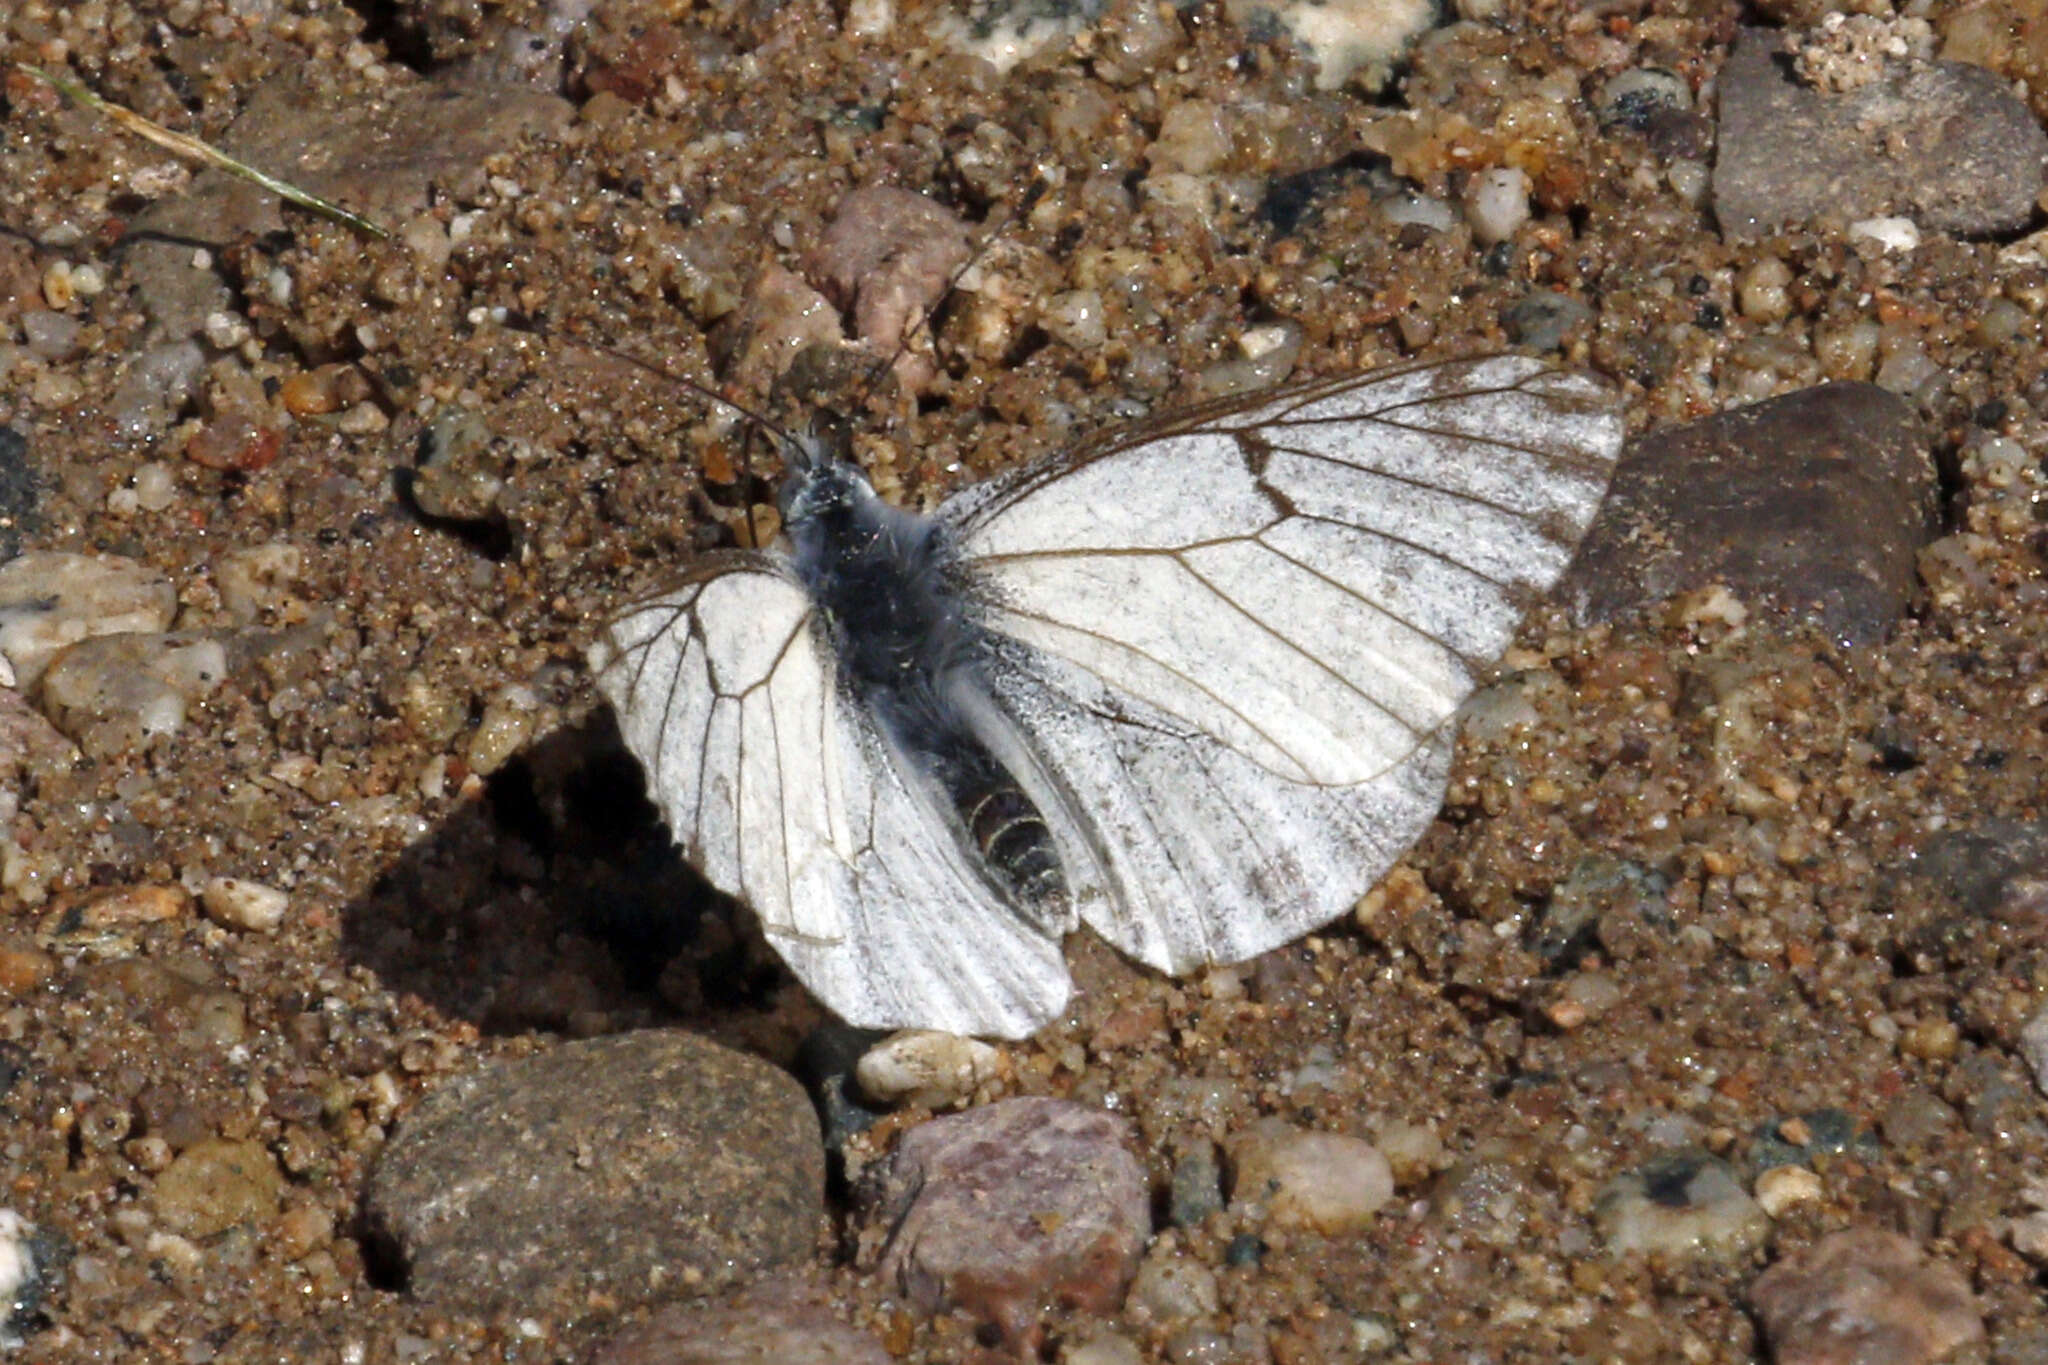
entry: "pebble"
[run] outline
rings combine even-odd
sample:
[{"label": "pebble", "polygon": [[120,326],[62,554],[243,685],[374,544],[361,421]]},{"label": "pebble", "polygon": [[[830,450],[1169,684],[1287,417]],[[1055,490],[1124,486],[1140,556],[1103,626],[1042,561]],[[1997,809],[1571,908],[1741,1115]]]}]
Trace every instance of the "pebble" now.
[{"label": "pebble", "polygon": [[1795,1206],[1819,1201],[1823,1192],[1823,1183],[1816,1173],[1804,1167],[1787,1165],[1769,1168],[1756,1178],[1753,1197],[1766,1214],[1774,1220],[1780,1218]]},{"label": "pebble", "polygon": [[1770,1267],[1751,1286],[1747,1297],[1757,1314],[1777,1365],[1930,1365],[1963,1345],[1984,1340],[1984,1322],[1963,1277],[1949,1265],[1925,1262],[1918,1247],[1898,1234],[1863,1226],[1831,1234],[1809,1248]]},{"label": "pebble", "polygon": [[1930,882],[1937,893],[1956,902],[1967,915],[2027,929],[2048,928],[2048,903],[2044,903],[2043,885],[2048,882],[2048,821],[1993,819],[1962,827],[1945,829],[1923,841],[1914,864],[1916,874]]},{"label": "pebble", "polygon": [[1054,294],[1040,308],[1040,324],[1053,340],[1078,351],[1092,351],[1103,345],[1107,338],[1103,299],[1095,290],[1075,290]]},{"label": "pebble", "polygon": [[1756,1201],[1742,1188],[1727,1163],[1700,1151],[1680,1150],[1659,1155],[1635,1170],[1611,1180],[1595,1197],[1594,1220],[1612,1255],[1661,1254],[1676,1260],[1696,1256],[1740,1256],[1759,1244],[1769,1233],[1770,1221]]},{"label": "pebble", "polygon": [[1485,1142],[1451,1166],[1428,1190],[1428,1219],[1437,1234],[1458,1242],[1505,1247],[1513,1243],[1526,1225],[1531,1200],[1527,1197],[1532,1175],[1528,1153],[1510,1142],[1496,1140]]},{"label": "pebble", "polygon": [[594,1365],[889,1365],[891,1356],[878,1339],[845,1323],[832,1313],[827,1295],[808,1280],[772,1275],[730,1298],[692,1302],[664,1308],[646,1322],[613,1336],[594,1356]]},{"label": "pebble", "polygon": [[1002,1050],[978,1039],[936,1031],[912,1030],[891,1035],[862,1055],[854,1073],[863,1097],[882,1106],[906,1104],[935,1110],[957,1107],[972,1100],[1004,1071],[1006,1059]]},{"label": "pebble", "polygon": [[2048,156],[2048,134],[2001,76],[1957,61],[1896,65],[1878,80],[1839,94],[1804,84],[1779,58],[1779,34],[1774,30],[1744,29],[1718,76],[1719,142],[1713,178],[1714,209],[1724,231],[1747,240],[1808,222],[1902,216],[1924,229],[1971,236],[2017,230],[2030,220]]},{"label": "pebble", "polygon": [[1378,201],[1378,208],[1383,220],[1397,228],[1412,225],[1434,232],[1446,232],[1459,221],[1459,215],[1452,205],[1440,198],[1412,191],[1396,193]]},{"label": "pebble", "polygon": [[[194,394],[206,364],[206,354],[198,340],[189,339],[161,342],[129,359],[116,383],[108,408],[116,437],[124,442],[139,442],[160,432]],[[130,255],[131,276],[139,257]],[[202,273],[179,266],[192,276]]]},{"label": "pebble", "polygon": [[1573,336],[1590,324],[1593,316],[1591,306],[1577,296],[1546,290],[1534,290],[1507,306],[1502,312],[1502,324],[1509,337],[1516,345],[1537,351],[1561,351]]},{"label": "pebble", "polygon": [[30,445],[28,435],[14,426],[0,425],[0,564],[10,560],[19,554],[22,533],[34,529],[41,491],[39,474],[29,457]]},{"label": "pebble", "polygon": [[770,263],[750,283],[744,301],[726,322],[733,340],[728,370],[729,383],[764,385],[786,372],[797,356],[814,348],[827,353],[845,347],[844,336],[837,310],[826,296],[788,268]]},{"label": "pebble", "polygon": [[472,772],[486,776],[503,768],[533,737],[541,722],[541,699],[530,687],[508,683],[499,689],[486,704],[467,745],[465,759]]},{"label": "pebble", "polygon": [[984,61],[999,75],[1005,75],[1021,63],[1057,44],[1070,42],[1103,13],[1101,0],[1075,4],[1051,0],[985,0],[960,12],[947,7],[931,24],[933,35],[957,53]]},{"label": "pebble", "polygon": [[191,897],[182,886],[144,884],[112,890],[87,902],[80,910],[81,923],[92,929],[113,928],[168,921],[182,916],[190,907]]},{"label": "pebble", "polygon": [[859,1261],[897,1289],[915,1310],[926,1315],[957,1307],[992,1327],[1015,1350],[1036,1345],[1041,1306],[1055,1302],[1085,1313],[1107,1313],[1121,1302],[1150,1230],[1146,1173],[1128,1148],[1134,1136],[1127,1120],[1080,1104],[1045,1098],[1016,1098],[930,1121],[907,1132],[891,1155],[868,1170],[857,1193]]},{"label": "pebble", "polygon": [[0,937],[0,999],[20,998],[36,990],[55,973],[57,958],[24,940],[10,935]]},{"label": "pebble", "polygon": [[912,331],[925,321],[971,253],[968,227],[937,202],[916,192],[892,186],[870,186],[849,192],[840,202],[818,246],[806,262],[806,274],[854,320],[854,333],[879,355],[894,355]]},{"label": "pebble", "polygon": [[1625,127],[1637,132],[1648,132],[1666,113],[1691,111],[1693,102],[1690,86],[1683,77],[1666,69],[1655,67],[1636,67],[1616,74],[1602,83],[1593,101],[1594,111],[1603,127]]},{"label": "pebble", "polygon": [[1878,1115],[1877,1125],[1887,1146],[1902,1151],[1931,1150],[1949,1139],[1960,1120],[1955,1110],[1935,1094],[1916,1087],[1907,1090],[1890,1101]]},{"label": "pebble", "polygon": [[1874,643],[1900,617],[1915,587],[1918,550],[1931,539],[1937,488],[1934,465],[1909,404],[1869,384],[1836,382],[1640,437],[1625,450],[1605,504],[1559,590],[1583,623],[1609,622],[1655,609],[1668,600],[1713,584],[1723,585],[1753,611],[1768,607],[1774,620],[1813,623],[1844,644]]},{"label": "pebble", "polygon": [[1105,1329],[1095,1331],[1081,1340],[1063,1345],[1059,1359],[1060,1365],[1144,1365],[1145,1356],[1139,1345],[1126,1335],[1113,1330]]},{"label": "pebble", "polygon": [[222,606],[239,626],[260,624],[292,602],[292,589],[304,566],[304,552],[297,546],[282,540],[223,553],[214,564],[213,581]]},{"label": "pebble", "polygon": [[2018,1050],[2043,1095],[2048,1095],[2048,1008],[2044,1008],[2031,1016],[2021,1028],[2018,1041]]},{"label": "pebble", "polygon": [[282,924],[289,908],[290,898],[285,891],[252,880],[230,877],[216,877],[209,880],[201,890],[201,900],[209,917],[224,926],[260,933],[271,933]]},{"label": "pebble", "polygon": [[0,655],[7,657],[21,689],[31,689],[54,658],[66,648],[89,637],[130,632],[160,632],[170,627],[177,605],[175,589],[161,573],[137,561],[117,556],[33,550],[0,565]]},{"label": "pebble", "polygon": [[1275,1117],[1261,1120],[1226,1143],[1235,1173],[1233,1203],[1263,1207],[1274,1225],[1310,1228],[1332,1236],[1362,1231],[1394,1194],[1393,1176],[1386,1156],[1364,1139],[1299,1128]]},{"label": "pebble", "polygon": [[1162,1238],[1152,1246],[1131,1284],[1124,1306],[1126,1315],[1138,1326],[1169,1325],[1186,1319],[1207,1317],[1219,1311],[1221,1300],[1215,1272],[1191,1256],[1170,1238]]},{"label": "pebble", "polygon": [[1231,139],[1224,123],[1222,107],[1208,100],[1184,99],[1171,105],[1160,119],[1159,132],[1147,150],[1148,161],[1152,169],[1200,175],[1211,174],[1220,169],[1231,153]]},{"label": "pebble", "polygon": [[1396,66],[1420,38],[1439,22],[1438,6],[1431,0],[1335,0],[1332,4],[1305,0],[1226,0],[1223,13],[1232,23],[1255,30],[1277,23],[1291,34],[1317,65],[1315,88],[1329,92],[1350,84],[1368,94],[1379,92],[1391,80]]},{"label": "pebble", "polygon": [[1805,1164],[1817,1156],[1834,1156],[1853,1153],[1874,1161],[1880,1154],[1871,1134],[1860,1128],[1852,1115],[1839,1108],[1823,1108],[1787,1118],[1765,1120],[1756,1127],[1748,1154],[1750,1168],[1760,1171],[1777,1166]]},{"label": "pebble", "polygon": [[40,705],[53,724],[91,758],[107,758],[145,749],[157,738],[176,734],[184,725],[190,704],[207,696],[226,676],[228,663],[225,645],[213,637],[191,633],[134,632],[99,635],[71,646],[50,663],[41,680]]},{"label": "pebble", "polygon": [[158,1221],[171,1232],[188,1238],[205,1239],[245,1223],[264,1223],[276,1215],[284,1181],[275,1161],[262,1143],[213,1137],[189,1146],[155,1177],[150,1199]]},{"label": "pebble", "polygon": [[1175,1227],[1195,1227],[1224,1208],[1222,1193],[1222,1174],[1215,1143],[1199,1138],[1174,1163],[1170,1179],[1168,1206],[1168,1221]]},{"label": "pebble", "polygon": [[[824,1217],[824,1156],[810,1104],[793,1078],[760,1060],[677,1030],[645,1030],[571,1043],[469,1072],[431,1092],[403,1118],[367,1184],[363,1218],[403,1262],[413,1294],[466,1310],[577,1311],[598,1293],[628,1306],[693,1292],[716,1292],[751,1272],[808,1262]],[[506,1229],[521,1230],[517,1255],[506,1255]]]},{"label": "pebble", "polygon": [[1921,243],[1921,231],[1909,217],[1877,217],[1855,221],[1848,226],[1847,235],[1852,243],[1867,242],[1881,250],[1905,253],[1916,249]]},{"label": "pebble", "polygon": [[83,350],[82,338],[85,325],[81,320],[61,313],[42,310],[32,310],[22,315],[20,324],[25,342],[31,354],[45,361],[60,362],[76,358]]},{"label": "pebble", "polygon": [[1529,202],[1532,186],[1529,176],[1521,168],[1509,166],[1485,170],[1473,175],[1464,192],[1465,216],[1476,240],[1483,246],[1492,246],[1509,240],[1530,216]]}]

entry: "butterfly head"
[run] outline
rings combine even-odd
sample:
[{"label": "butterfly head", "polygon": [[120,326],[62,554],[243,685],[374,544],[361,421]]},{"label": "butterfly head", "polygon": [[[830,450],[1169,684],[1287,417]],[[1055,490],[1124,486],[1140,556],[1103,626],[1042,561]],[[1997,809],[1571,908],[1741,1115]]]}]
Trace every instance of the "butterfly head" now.
[{"label": "butterfly head", "polygon": [[808,434],[785,441],[785,459],[790,469],[779,498],[783,523],[793,531],[837,513],[844,514],[877,499],[871,485],[855,464],[834,457],[817,436]]}]

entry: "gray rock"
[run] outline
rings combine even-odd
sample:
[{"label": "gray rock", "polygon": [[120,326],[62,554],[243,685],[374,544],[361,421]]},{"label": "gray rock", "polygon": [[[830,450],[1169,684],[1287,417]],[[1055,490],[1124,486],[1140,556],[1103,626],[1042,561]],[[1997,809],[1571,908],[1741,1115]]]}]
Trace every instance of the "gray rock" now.
[{"label": "gray rock", "polygon": [[869,1170],[858,1193],[860,1258],[924,1314],[956,1306],[994,1326],[1012,1346],[1030,1346],[1038,1340],[1040,1306],[1056,1302],[1090,1314],[1114,1310],[1135,1270],[1149,1230],[1147,1181],[1129,1146],[1133,1137],[1127,1120],[1076,1103],[1020,1097],[932,1121],[909,1131],[889,1158]]},{"label": "gray rock", "polygon": [[771,1277],[726,1300],[680,1304],[660,1311],[648,1322],[619,1334],[599,1350],[594,1365],[889,1365],[891,1358],[879,1341],[841,1321],[830,1310],[826,1296],[815,1284],[787,1277]]},{"label": "gray rock", "polygon": [[1854,1228],[1830,1235],[1798,1255],[1774,1265],[1755,1280],[1748,1297],[1760,1319],[1777,1365],[1928,1365],[1959,1346],[1984,1339],[1983,1319],[1962,1276],[1948,1265],[1926,1263],[1915,1244],[1894,1233],[1871,1228]]},{"label": "gray rock", "polygon": [[1759,237],[1788,226],[1826,220],[1845,223],[1880,216],[1907,216],[1926,229],[1964,234],[2011,231],[2029,222],[2042,183],[2048,136],[2003,79],[1987,69],[1951,61],[1898,66],[1883,79],[1851,91],[1832,93],[1800,84],[1774,30],[1746,29],[1739,36],[1719,78],[1719,148],[1713,179],[1714,207],[1723,232],[1738,238]]},{"label": "gray rock", "polygon": [[1198,1139],[1179,1157],[1172,1170],[1169,1199],[1169,1220],[1176,1228],[1197,1226],[1224,1207],[1221,1191],[1221,1171],[1215,1144],[1207,1139]]},{"label": "gray rock", "polygon": [[1590,324],[1592,309],[1584,301],[1572,296],[1539,289],[1506,307],[1502,315],[1503,326],[1509,337],[1516,345],[1540,352],[1560,350],[1570,335]]},{"label": "gray rock", "polygon": [[1928,542],[1935,522],[1936,474],[1909,405],[1871,384],[1825,384],[1638,439],[1623,453],[1607,501],[1559,590],[1583,623],[1612,621],[1652,610],[1673,596],[1721,583],[1751,609],[1765,608],[1789,622],[1811,622],[1848,645],[1876,641],[1904,609],[1915,582],[1917,551]]},{"label": "gray rock", "polygon": [[429,1094],[402,1122],[368,1185],[364,1213],[373,1238],[400,1258],[409,1289],[424,1299],[473,1310],[575,1311],[594,1293],[626,1305],[727,1287],[742,1273],[805,1262],[823,1222],[824,1165],[815,1116],[796,1081],[766,1063],[680,1031],[647,1031],[568,1044],[538,1055],[481,1069]]}]

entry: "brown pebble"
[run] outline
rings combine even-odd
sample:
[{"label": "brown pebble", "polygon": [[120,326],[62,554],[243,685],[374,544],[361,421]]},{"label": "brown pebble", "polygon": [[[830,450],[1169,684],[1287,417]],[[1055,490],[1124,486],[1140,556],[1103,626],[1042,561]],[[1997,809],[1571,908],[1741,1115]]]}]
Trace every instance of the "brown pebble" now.
[{"label": "brown pebble", "polygon": [[0,997],[13,997],[25,994],[39,987],[56,969],[56,960],[53,956],[25,942],[10,938],[0,938]]},{"label": "brown pebble", "polygon": [[163,921],[177,918],[190,907],[191,897],[183,888],[173,885],[141,885],[114,890],[91,901],[81,911],[82,922],[89,928],[102,928]]},{"label": "brown pebble", "polygon": [[275,428],[258,425],[247,417],[237,414],[223,414],[209,421],[190,437],[184,449],[186,459],[209,469],[252,471],[264,469],[276,461],[281,449],[281,435]]}]

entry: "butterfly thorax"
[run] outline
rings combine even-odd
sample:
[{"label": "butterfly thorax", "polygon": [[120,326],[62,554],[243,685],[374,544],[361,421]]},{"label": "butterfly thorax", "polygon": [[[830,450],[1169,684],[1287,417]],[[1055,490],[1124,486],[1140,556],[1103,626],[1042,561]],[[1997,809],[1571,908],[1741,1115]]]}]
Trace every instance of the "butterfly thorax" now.
[{"label": "butterfly thorax", "polygon": [[982,677],[986,639],[961,588],[963,571],[942,522],[893,507],[879,498],[858,470],[844,463],[824,463],[802,470],[782,501],[795,572],[817,606],[843,686],[863,702],[894,744],[942,793],[964,847],[1013,906],[1033,919],[1058,920],[1064,916],[1066,887],[1055,843],[1041,812],[979,734],[971,717],[992,703]]}]

